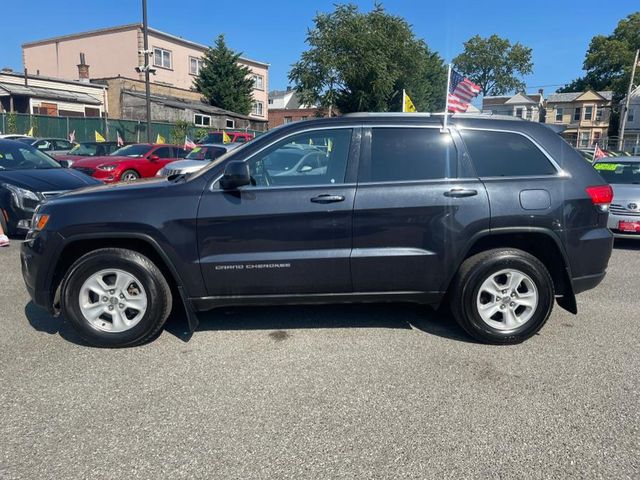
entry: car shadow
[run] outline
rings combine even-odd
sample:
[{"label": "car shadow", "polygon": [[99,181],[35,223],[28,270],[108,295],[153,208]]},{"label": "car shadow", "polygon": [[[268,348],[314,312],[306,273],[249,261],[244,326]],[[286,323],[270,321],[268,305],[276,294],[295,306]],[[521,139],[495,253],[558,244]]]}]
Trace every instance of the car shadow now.
[{"label": "car shadow", "polygon": [[[201,331],[246,330],[261,330],[277,332],[300,329],[378,328],[399,329],[416,329],[429,334],[453,340],[471,343],[477,343],[460,328],[450,315],[442,311],[436,311],[429,307],[414,304],[396,303],[385,303],[381,304],[340,304],[318,305],[283,306],[239,307],[222,308],[198,314],[199,325],[194,334]],[[186,322],[183,316],[175,315],[166,323],[165,329],[185,342],[193,335],[186,331]]]},{"label": "car shadow", "polygon": [[[199,325],[195,332],[189,332],[184,312],[180,309],[174,309],[168,319],[164,330],[185,342],[189,341],[193,335],[201,331],[262,330],[273,332],[276,339],[278,332],[301,329],[381,328],[390,329],[413,329],[444,338],[469,343],[478,343],[462,330],[446,311],[436,311],[426,306],[398,303],[385,303],[383,304],[349,304],[285,306],[245,307],[222,308],[198,314]],[[31,325],[36,331],[59,336],[67,341],[82,346],[89,346],[61,316],[54,317],[50,313],[31,302],[25,306],[25,315]]]},{"label": "car shadow", "polygon": [[73,329],[69,324],[65,322],[62,316],[54,317],[48,312],[31,301],[25,307],[25,315],[31,326],[37,331],[53,335],[59,334],[64,339],[72,343],[83,346],[89,346]]},{"label": "car shadow", "polygon": [[616,238],[614,244],[614,248],[622,250],[635,251],[640,250],[640,241],[632,239]]}]

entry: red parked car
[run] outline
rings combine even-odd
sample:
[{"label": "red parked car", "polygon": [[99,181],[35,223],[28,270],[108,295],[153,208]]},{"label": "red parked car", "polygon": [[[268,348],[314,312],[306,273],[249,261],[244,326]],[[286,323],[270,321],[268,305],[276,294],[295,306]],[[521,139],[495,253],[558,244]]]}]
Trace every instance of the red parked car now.
[{"label": "red parked car", "polygon": [[122,147],[108,156],[92,157],[75,161],[71,167],[106,183],[112,183],[120,181],[132,181],[139,178],[154,177],[158,171],[168,163],[180,159],[185,158],[188,152],[180,146],[163,144],[133,144]]},{"label": "red parked car", "polygon": [[[229,137],[230,143],[245,143],[253,139],[255,136],[254,134],[246,132],[228,131],[224,131],[227,135]],[[224,138],[223,131],[210,131],[205,137],[198,141],[199,145],[200,144],[224,143]]]}]

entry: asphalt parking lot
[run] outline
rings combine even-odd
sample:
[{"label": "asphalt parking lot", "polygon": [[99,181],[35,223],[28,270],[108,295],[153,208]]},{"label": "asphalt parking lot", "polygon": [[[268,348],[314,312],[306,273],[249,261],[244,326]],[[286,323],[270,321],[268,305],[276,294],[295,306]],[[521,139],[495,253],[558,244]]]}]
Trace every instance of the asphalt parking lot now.
[{"label": "asphalt parking lot", "polygon": [[18,241],[0,254],[0,479],[143,478],[563,478],[638,478],[640,474],[640,244],[618,242],[602,287],[579,296],[580,315],[573,316],[557,308],[541,333],[520,346],[499,347],[474,344],[451,320],[414,305],[387,305],[225,309],[203,315],[200,328],[189,339],[183,335],[181,321],[175,317],[157,340],[140,348],[104,350],[84,346],[67,325],[30,304],[19,270]]}]

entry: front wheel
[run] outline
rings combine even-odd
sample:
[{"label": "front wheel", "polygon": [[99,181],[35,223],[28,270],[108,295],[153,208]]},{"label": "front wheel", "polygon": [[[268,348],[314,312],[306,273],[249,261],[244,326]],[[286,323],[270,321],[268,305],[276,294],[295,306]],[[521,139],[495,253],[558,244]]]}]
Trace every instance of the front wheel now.
[{"label": "front wheel", "polygon": [[131,346],[143,343],[154,337],[163,326],[171,310],[172,302],[170,287],[159,268],[146,257],[135,251],[117,248],[106,248],[89,252],[75,262],[63,280],[61,309],[64,316],[84,340],[93,345],[103,347],[118,347]]},{"label": "front wheel", "polygon": [[131,182],[136,180],[140,178],[140,176],[136,171],[132,170],[127,170],[122,173],[121,177],[121,181],[126,182]]},{"label": "front wheel", "polygon": [[523,251],[515,249],[495,249],[480,253],[466,260],[462,265],[452,284],[450,300],[452,312],[457,321],[466,332],[479,341],[492,344],[513,344],[522,342],[532,336],[540,330],[549,317],[553,307],[554,297],[554,287],[552,279],[546,267],[535,257]]}]

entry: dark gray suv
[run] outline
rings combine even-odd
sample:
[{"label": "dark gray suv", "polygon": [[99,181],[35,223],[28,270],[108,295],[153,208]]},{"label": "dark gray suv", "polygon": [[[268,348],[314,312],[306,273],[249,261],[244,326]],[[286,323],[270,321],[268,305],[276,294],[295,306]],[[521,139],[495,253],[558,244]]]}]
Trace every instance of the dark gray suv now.
[{"label": "dark gray suv", "polygon": [[536,333],[549,318],[555,299],[561,307],[577,314],[575,294],[597,286],[604,277],[614,240],[606,225],[612,188],[560,137],[542,124],[517,120],[454,115],[444,131],[442,116],[422,114],[359,114],[290,124],[272,131],[223,156],[198,173],[124,185],[89,188],[49,200],[38,209],[21,255],[25,282],[34,301],[54,313],[61,312],[88,342],[102,346],[127,346],[147,341],[161,329],[173,305],[183,305],[191,329],[197,328],[196,312],[228,305],[405,301],[436,305],[448,304],[456,320],[471,336],[483,342],[505,344],[520,342]]}]

